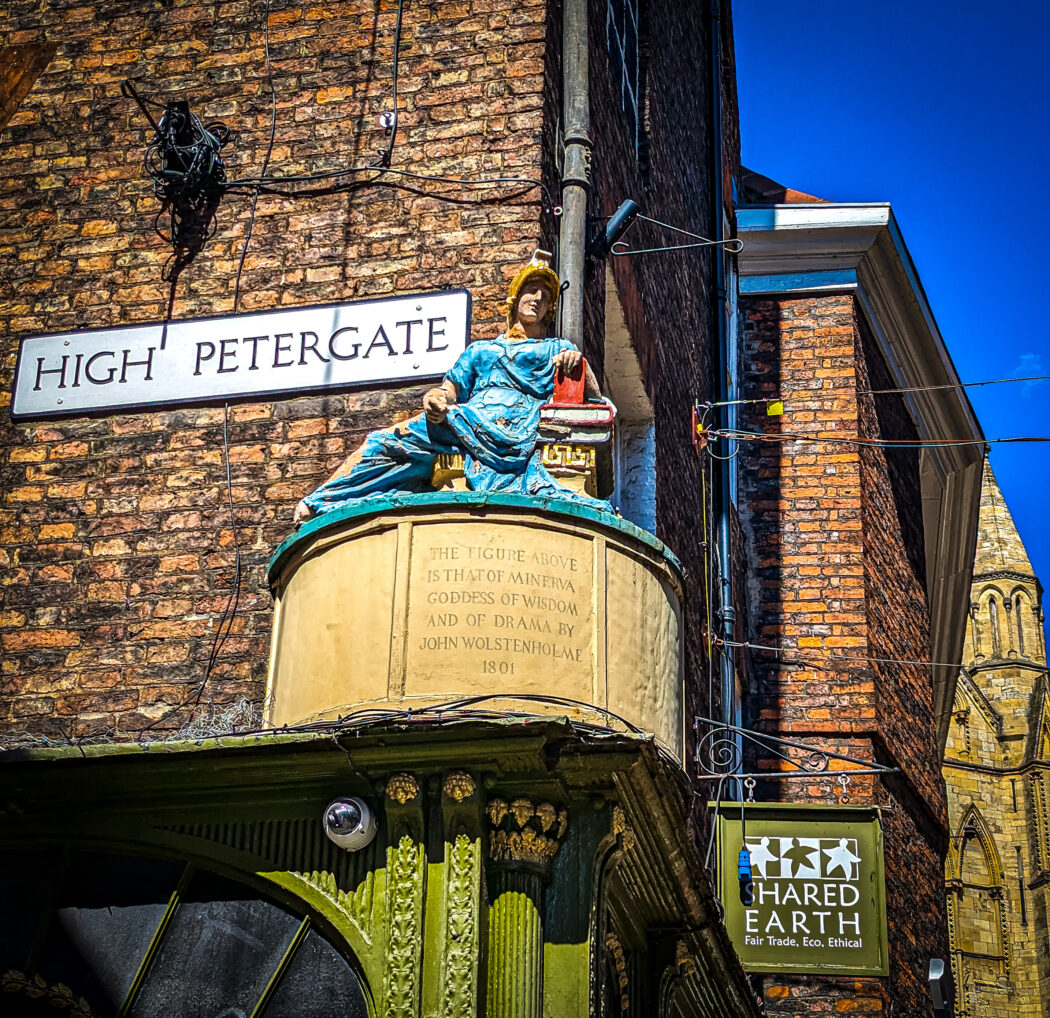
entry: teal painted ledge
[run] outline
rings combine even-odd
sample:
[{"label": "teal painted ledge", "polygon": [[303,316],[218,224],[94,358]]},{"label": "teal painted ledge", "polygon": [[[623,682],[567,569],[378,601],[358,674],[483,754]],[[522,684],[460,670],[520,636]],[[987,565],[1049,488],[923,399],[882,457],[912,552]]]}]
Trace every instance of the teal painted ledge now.
[{"label": "teal painted ledge", "polygon": [[286,559],[297,547],[323,532],[355,519],[408,510],[428,510],[439,512],[451,509],[481,510],[518,509],[527,510],[540,515],[565,517],[578,522],[582,521],[626,535],[643,544],[662,557],[681,576],[685,571],[675,554],[653,535],[615,514],[612,510],[602,511],[583,504],[563,499],[490,492],[452,491],[414,494],[374,496],[356,501],[310,519],[281,543],[272,556],[268,568],[268,580],[273,586]]}]

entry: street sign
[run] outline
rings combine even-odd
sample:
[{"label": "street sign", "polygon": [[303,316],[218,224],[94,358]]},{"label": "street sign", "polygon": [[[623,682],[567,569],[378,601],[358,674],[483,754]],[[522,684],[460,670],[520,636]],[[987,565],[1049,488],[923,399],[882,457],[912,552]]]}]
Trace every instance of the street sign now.
[{"label": "street sign", "polygon": [[209,402],[301,394],[403,381],[417,382],[441,377],[463,352],[469,339],[470,295],[465,289],[270,311],[27,337],[21,345],[11,412],[15,419],[37,418]]},{"label": "street sign", "polygon": [[[720,807],[718,827],[720,887],[727,930],[746,970],[758,972],[817,972],[830,974],[887,975],[888,971],[884,876],[881,829],[876,808],[757,803],[744,804],[743,834],[740,802],[723,802]],[[738,855],[743,844],[749,849],[753,882],[753,902],[745,906],[737,878]]]}]

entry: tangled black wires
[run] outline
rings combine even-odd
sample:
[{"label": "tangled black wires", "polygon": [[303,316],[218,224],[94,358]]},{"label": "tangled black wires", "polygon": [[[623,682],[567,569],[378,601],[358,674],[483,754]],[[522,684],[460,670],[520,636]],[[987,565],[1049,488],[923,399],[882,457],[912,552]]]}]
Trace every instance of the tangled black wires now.
[{"label": "tangled black wires", "polygon": [[[214,231],[215,215],[227,179],[221,151],[231,137],[229,129],[219,121],[205,124],[191,111],[187,102],[179,101],[163,105],[142,98],[128,79],[120,86],[124,95],[134,99],[153,127],[154,134],[145,151],[144,166],[153,183],[154,193],[162,204],[157,219],[157,231],[175,250],[191,257],[196,254]],[[167,234],[159,227],[160,219],[165,213],[170,217],[170,228]],[[149,110],[149,104],[164,109],[158,124]]]}]

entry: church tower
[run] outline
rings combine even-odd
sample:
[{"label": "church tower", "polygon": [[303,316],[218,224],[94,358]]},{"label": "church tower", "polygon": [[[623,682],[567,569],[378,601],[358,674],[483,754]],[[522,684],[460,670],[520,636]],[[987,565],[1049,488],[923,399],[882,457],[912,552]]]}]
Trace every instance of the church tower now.
[{"label": "church tower", "polygon": [[953,971],[957,979],[957,1018],[1016,1015],[1050,1016],[1050,695],[1041,599],[1042,589],[990,466],[985,466],[967,632],[944,763],[951,831],[946,868]]}]

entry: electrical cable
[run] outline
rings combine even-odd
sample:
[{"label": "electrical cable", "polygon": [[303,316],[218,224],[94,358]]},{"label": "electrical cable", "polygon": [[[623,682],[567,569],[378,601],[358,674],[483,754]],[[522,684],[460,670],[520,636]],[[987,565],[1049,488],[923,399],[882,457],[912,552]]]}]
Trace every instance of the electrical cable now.
[{"label": "electrical cable", "polygon": [[232,489],[232,480],[228,434],[229,405],[227,401],[224,405],[223,432],[224,460],[227,484],[227,501],[229,510],[231,530],[235,554],[234,577],[229,597],[220,618],[215,634],[204,677],[197,690],[193,706],[198,705],[225,641],[229,636],[238,610],[242,575],[241,553],[239,543]]},{"label": "electrical cable", "polygon": [[[810,651],[788,647],[752,643],[747,641],[717,640],[727,646],[763,652],[787,655],[805,660],[826,662],[846,661],[937,667],[962,668],[961,662],[940,662],[931,660],[907,659],[859,655],[823,653],[816,657]],[[784,663],[794,663],[792,660]]]},{"label": "electrical cable", "polygon": [[705,474],[705,465],[710,472],[711,465],[709,460],[707,464],[700,464],[701,483],[703,540],[702,551],[705,589],[706,629],[705,635],[708,678],[708,705],[712,705],[714,695],[713,691],[714,677],[712,634],[713,618],[712,606],[713,596],[712,580],[713,572],[710,567],[709,553],[713,537],[708,510],[708,479]]},{"label": "electrical cable", "polygon": [[[270,55],[269,30],[270,0],[265,0],[264,17],[264,49],[268,82],[271,94],[271,121],[269,139],[260,176],[265,177],[274,145],[275,139],[277,108],[275,88]],[[235,280],[233,311],[235,314],[238,309],[241,277],[246,256],[252,234],[260,189],[256,188],[253,193],[251,208]]]},{"label": "electrical cable", "polygon": [[[226,182],[223,189],[227,193],[246,188],[258,188],[263,193],[289,197],[320,196],[368,186],[381,186],[408,191],[426,197],[457,204],[484,204],[497,202],[501,198],[455,198],[449,195],[413,188],[383,179],[387,174],[425,182],[457,185],[468,188],[487,189],[509,184],[521,185],[520,191],[505,197],[513,198],[539,187],[544,200],[556,214],[557,207],[553,202],[544,181],[520,176],[503,176],[484,178],[466,178],[435,174],[426,174],[404,169],[366,164],[330,171],[320,171],[315,173],[264,178],[248,178]],[[367,181],[355,181],[342,185],[310,190],[285,189],[280,185],[337,179],[367,171],[376,175]]]},{"label": "electrical cable", "polygon": [[194,692],[135,733],[140,741],[143,734],[150,731],[187,706],[195,708],[199,705],[213,669],[223,645],[230,634],[239,604],[242,575],[241,554],[237,532],[232,491],[232,478],[230,462],[228,436],[228,417],[229,403],[224,405],[223,435],[224,456],[227,484],[227,500],[231,521],[231,530],[235,552],[234,575],[231,591],[217,625],[204,676]]},{"label": "electrical cable", "polygon": [[638,212],[636,218],[642,220],[671,231],[695,239],[698,243],[661,246],[641,249],[628,249],[625,241],[621,239],[612,244],[611,249],[612,254],[619,257],[711,246],[723,246],[732,253],[739,253],[743,248],[743,242],[736,238],[721,240],[712,240],[701,235],[646,216]]},{"label": "electrical cable", "polygon": [[392,119],[389,138],[385,151],[380,154],[380,165],[389,168],[399,121],[398,98],[399,52],[403,13],[403,0],[398,0],[393,45],[392,92]]},{"label": "electrical cable", "polygon": [[[200,744],[207,740],[235,737],[248,738],[269,735],[286,735],[324,733],[336,735],[371,725],[402,723],[434,724],[438,722],[504,720],[509,717],[519,719],[526,723],[535,721],[544,716],[522,712],[469,710],[470,704],[492,699],[511,699],[573,706],[586,709],[615,718],[634,734],[645,736],[646,732],[608,709],[584,701],[533,694],[517,694],[495,693],[457,699],[415,709],[364,708],[333,718],[310,720],[284,725],[258,728],[250,730],[216,732],[190,736],[186,740]],[[569,719],[572,729],[585,733],[593,732],[604,733],[611,729]],[[141,743],[141,735],[160,722],[156,721],[136,733]],[[448,716],[450,712],[456,712],[454,719]]]},{"label": "electrical cable", "polygon": [[[121,94],[135,101],[155,132],[143,155],[144,170],[153,182],[154,193],[161,205],[153,226],[159,236],[178,252],[194,254],[214,232],[213,218],[226,178],[221,150],[230,139],[230,130],[218,120],[205,125],[189,108],[189,104],[181,101],[165,105],[141,97],[131,79],[121,81]],[[160,226],[160,220],[166,213],[170,218],[170,229],[166,235]],[[159,123],[150,112],[150,105],[163,110]]]},{"label": "electrical cable", "polygon": [[1016,382],[1030,383],[1050,380],[1050,375],[992,379],[983,381],[952,383],[924,386],[875,389],[856,389],[844,388],[840,390],[830,389],[796,389],[784,394],[720,402],[699,403],[704,408],[726,405],[756,405],[774,402],[786,403],[795,397],[803,396],[808,401],[814,397],[805,394],[814,394],[831,398],[840,398],[851,395],[878,395],[961,389]]},{"label": "electrical cable", "polygon": [[830,435],[810,435],[786,432],[771,434],[738,430],[712,430],[709,435],[740,441],[753,441],[780,442],[793,441],[831,443],[863,447],[892,448],[931,448],[977,446],[992,444],[1049,443],[1049,436],[1026,436],[972,440],[965,439],[923,440],[868,439],[856,437],[842,437]]}]

